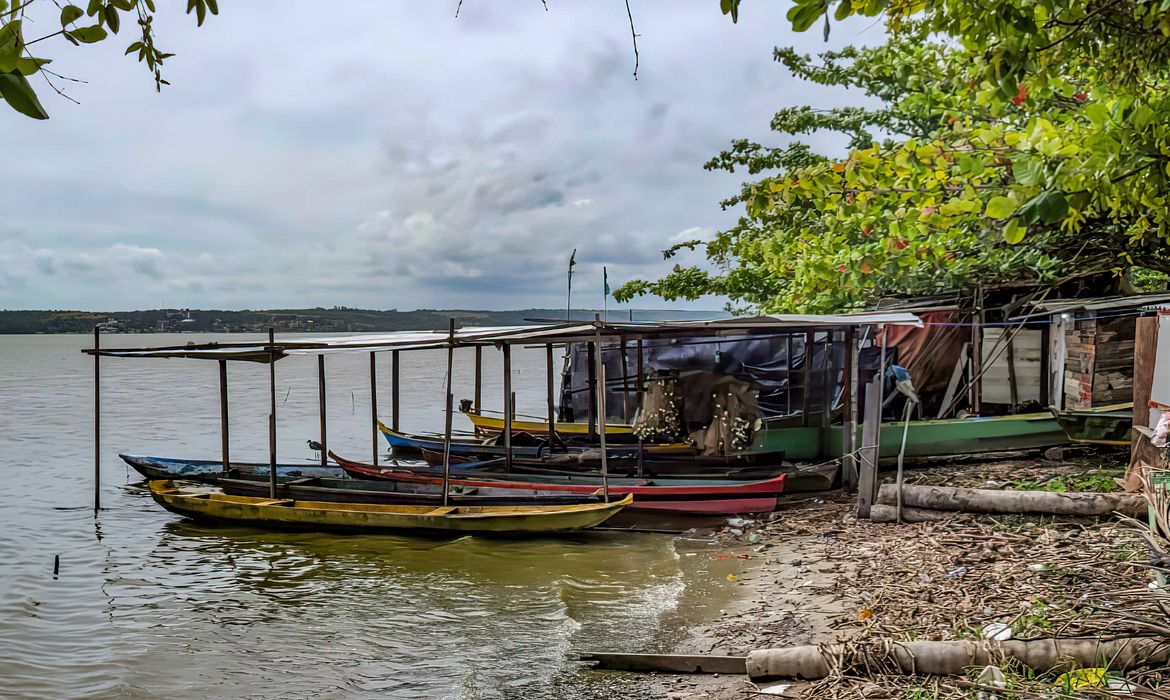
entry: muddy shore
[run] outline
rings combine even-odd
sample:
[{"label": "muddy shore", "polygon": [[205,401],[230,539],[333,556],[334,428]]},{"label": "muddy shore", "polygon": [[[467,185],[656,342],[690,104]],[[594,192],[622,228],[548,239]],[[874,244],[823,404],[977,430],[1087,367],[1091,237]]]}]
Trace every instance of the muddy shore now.
[{"label": "muddy shore", "polygon": [[[1122,589],[1141,590],[1151,581],[1145,548],[1133,526],[1111,519],[1083,520],[1033,516],[956,516],[944,522],[907,525],[874,524],[854,518],[855,500],[841,494],[793,504],[747,525],[723,528],[714,535],[742,568],[733,581],[737,594],[712,623],[696,627],[672,651],[681,654],[743,655],[760,648],[842,642],[877,637],[900,639],[977,639],[989,623],[1006,624],[1017,638],[1084,635],[1125,630],[1113,605],[1100,599]],[[764,694],[746,676],[655,675],[647,678],[649,695],[677,700],[726,700],[765,697],[835,697],[882,698],[915,697],[974,697],[970,688],[930,679],[845,677],[833,683],[783,683]],[[907,482],[990,488],[1047,488],[1057,490],[1100,488],[1123,471],[1119,455],[1097,453],[1066,460],[1025,459],[948,465],[912,471]],[[1156,687],[1163,680],[1156,674],[1145,679]]]}]

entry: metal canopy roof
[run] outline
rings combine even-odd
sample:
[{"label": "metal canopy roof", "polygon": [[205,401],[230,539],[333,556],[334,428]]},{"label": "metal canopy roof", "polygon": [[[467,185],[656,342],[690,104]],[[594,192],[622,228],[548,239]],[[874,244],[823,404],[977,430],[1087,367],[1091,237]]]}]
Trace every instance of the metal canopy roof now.
[{"label": "metal canopy roof", "polygon": [[[913,313],[875,312],[869,313],[817,315],[788,314],[695,321],[566,323],[495,327],[469,327],[455,330],[454,341],[455,346],[580,342],[595,339],[599,334],[602,339],[682,337],[745,337],[770,333],[840,329],[883,324],[921,327],[922,323]],[[264,362],[290,355],[348,352],[375,352],[445,348],[449,343],[449,333],[440,331],[404,331],[395,333],[307,338],[277,339],[271,348],[266,340],[230,342],[189,343],[185,345],[119,349],[83,349],[86,354],[130,358],[181,358]]]},{"label": "metal canopy roof", "polygon": [[1064,313],[1085,312],[1103,312],[1138,308],[1152,304],[1170,302],[1170,294],[1143,294],[1138,295],[1103,297],[1080,299],[1059,299],[1034,303],[1031,312],[1017,316],[1009,320],[1014,321],[1031,317],[1056,315]]}]

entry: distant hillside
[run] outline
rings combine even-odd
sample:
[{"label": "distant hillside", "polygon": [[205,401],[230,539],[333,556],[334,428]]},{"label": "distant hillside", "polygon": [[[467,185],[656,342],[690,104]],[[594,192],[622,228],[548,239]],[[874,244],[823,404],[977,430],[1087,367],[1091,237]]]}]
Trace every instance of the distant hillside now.
[{"label": "distant hillside", "polygon": [[[97,324],[106,332],[145,333],[150,332],[262,332],[271,327],[280,332],[385,332],[401,330],[444,329],[452,317],[458,325],[519,325],[531,322],[564,320],[564,309],[531,309],[507,311],[467,310],[367,310],[342,307],[329,308],[256,310],[231,311],[227,310],[169,309],[117,312],[90,312],[57,310],[0,311],[0,334],[65,333],[90,333]],[[726,316],[724,312],[634,309],[633,320],[677,320]],[[592,320],[599,310],[573,310],[572,320]],[[629,320],[631,310],[610,311],[610,320]]]}]

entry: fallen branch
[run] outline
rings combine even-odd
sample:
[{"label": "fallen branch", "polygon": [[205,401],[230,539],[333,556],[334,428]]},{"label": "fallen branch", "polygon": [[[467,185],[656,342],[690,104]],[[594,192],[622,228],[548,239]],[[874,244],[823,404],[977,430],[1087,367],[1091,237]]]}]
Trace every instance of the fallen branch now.
[{"label": "fallen branch", "polygon": [[[906,507],[902,508],[902,520],[909,523],[930,522],[946,520],[950,519],[953,514],[939,510],[934,510]],[[882,523],[898,521],[896,506],[883,504],[875,504],[871,506],[870,521]]]},{"label": "fallen branch", "polygon": [[1104,640],[1092,638],[992,641],[925,641],[895,642],[883,639],[854,643],[757,650],[747,656],[747,673],[754,680],[781,678],[819,679],[855,670],[893,675],[962,675],[967,668],[975,666],[1001,665],[1009,660],[1019,662],[1041,673],[1062,672],[1084,667],[1103,667],[1123,671],[1139,667],[1166,664],[1170,659],[1170,641],[1151,637],[1135,637],[1121,640]]},{"label": "fallen branch", "polygon": [[[990,513],[1035,513],[1087,517],[1109,515],[1116,512],[1135,517],[1146,512],[1146,501],[1140,494],[1112,493],[1074,493],[960,488],[937,486],[916,486],[908,485],[903,487],[903,503],[905,507],[942,511],[956,511]],[[880,486],[877,503],[891,506],[897,503],[897,487],[891,483]]]}]

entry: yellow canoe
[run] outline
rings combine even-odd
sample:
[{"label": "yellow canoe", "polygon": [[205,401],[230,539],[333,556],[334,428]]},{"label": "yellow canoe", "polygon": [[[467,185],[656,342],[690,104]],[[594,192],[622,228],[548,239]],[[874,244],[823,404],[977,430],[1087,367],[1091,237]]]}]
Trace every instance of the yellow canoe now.
[{"label": "yellow canoe", "polygon": [[[466,412],[467,417],[472,421],[479,433],[498,433],[504,430],[504,417],[487,416],[472,412]],[[569,436],[588,435],[588,423],[580,422],[557,422],[553,425],[558,434]],[[536,434],[547,433],[549,423],[536,421],[512,420],[512,432],[528,432]],[[633,427],[625,424],[606,424],[606,435],[633,435]]]},{"label": "yellow canoe", "polygon": [[260,527],[360,531],[409,531],[518,534],[537,534],[587,529],[601,524],[632,502],[633,495],[608,503],[561,506],[476,506],[445,507],[343,503],[261,498],[226,495],[222,493],[179,489],[171,481],[153,480],[147,484],[154,500],[170,512],[198,520]]}]

